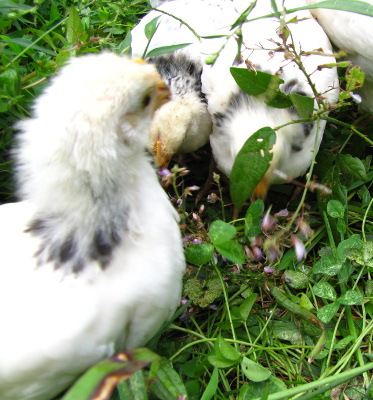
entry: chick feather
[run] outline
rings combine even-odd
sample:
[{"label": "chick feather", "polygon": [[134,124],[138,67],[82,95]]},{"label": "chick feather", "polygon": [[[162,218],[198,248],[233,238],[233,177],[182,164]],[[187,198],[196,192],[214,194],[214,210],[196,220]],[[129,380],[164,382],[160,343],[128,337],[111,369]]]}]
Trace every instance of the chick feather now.
[{"label": "chick feather", "polygon": [[91,365],[121,349],[130,349],[146,343],[166,319],[171,317],[180,299],[181,279],[185,266],[177,215],[160,185],[145,149],[154,108],[165,100],[167,91],[154,67],[109,53],[76,57],[61,71],[35,103],[32,118],[19,123],[18,145],[15,152],[20,202],[0,206],[0,252],[3,258],[0,273],[0,312],[2,323],[0,335],[0,399],[44,400],[52,398],[63,390]]}]

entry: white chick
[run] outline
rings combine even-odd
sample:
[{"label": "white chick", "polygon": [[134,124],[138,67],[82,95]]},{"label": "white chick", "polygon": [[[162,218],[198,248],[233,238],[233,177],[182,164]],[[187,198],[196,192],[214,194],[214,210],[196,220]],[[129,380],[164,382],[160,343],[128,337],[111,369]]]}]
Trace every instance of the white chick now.
[{"label": "white chick", "polygon": [[145,149],[154,110],[167,99],[168,91],[153,66],[140,63],[109,53],[75,58],[62,70],[36,102],[32,118],[19,123],[20,134],[16,151],[17,173],[21,202],[0,206],[0,250],[2,261],[0,272],[0,313],[2,323],[0,333],[0,399],[44,400],[52,398],[63,390],[90,366],[122,349],[130,349],[146,343],[177,307],[181,292],[181,280],[185,266],[177,215],[160,185]]},{"label": "white chick", "polygon": [[[132,32],[132,53],[134,57],[142,57],[148,44],[148,40],[144,32],[145,26],[155,18],[159,17],[157,29],[148,47],[148,51],[161,47],[191,42],[189,46],[171,53],[153,57],[149,61],[155,64],[162,78],[170,86],[171,100],[157,111],[151,128],[149,149],[155,154],[156,163],[160,166],[166,166],[175,153],[183,153],[195,151],[207,143],[212,126],[211,117],[207,109],[206,99],[201,87],[201,79],[202,71],[205,66],[205,60],[213,53],[218,51],[224,43],[231,26],[239,15],[232,1],[194,0],[177,0],[162,3],[158,12],[154,10],[144,17],[140,23]],[[223,35],[219,38],[201,39],[195,33],[200,36]]]},{"label": "white chick", "polygon": [[[268,106],[261,99],[245,94],[238,86],[230,74],[229,67],[236,66],[276,74],[285,81],[279,88],[286,94],[295,93],[314,98],[314,94],[305,76],[295,63],[286,57],[284,52],[276,51],[283,40],[278,36],[279,20],[273,17],[247,22],[242,27],[243,42],[242,49],[242,61],[236,62],[237,44],[234,38],[228,43],[212,68],[204,73],[202,80],[208,103],[208,107],[213,119],[213,131],[210,137],[213,154],[219,169],[229,177],[237,154],[247,139],[260,128],[268,126],[274,128],[301,118],[293,108],[279,109]],[[292,124],[278,130],[276,143],[273,149],[273,157],[270,168],[254,192],[255,197],[264,197],[270,184],[284,182],[274,171],[279,170],[294,179],[307,171],[312,161],[314,153],[318,151],[326,122],[322,120],[315,122]],[[331,45],[325,33],[307,11],[286,15],[286,22],[297,16],[298,22],[288,24],[297,52],[321,49],[326,53],[331,53]],[[338,80],[335,68],[317,70],[318,66],[336,61],[333,57],[312,54],[302,57],[303,65],[317,89],[330,104],[334,104],[338,97]],[[256,8],[249,14],[249,20],[272,13],[269,1],[257,2]],[[286,0],[284,5],[288,9],[305,5],[303,1]],[[278,9],[282,10],[281,1],[277,1]],[[315,99],[315,109],[319,108]]]}]

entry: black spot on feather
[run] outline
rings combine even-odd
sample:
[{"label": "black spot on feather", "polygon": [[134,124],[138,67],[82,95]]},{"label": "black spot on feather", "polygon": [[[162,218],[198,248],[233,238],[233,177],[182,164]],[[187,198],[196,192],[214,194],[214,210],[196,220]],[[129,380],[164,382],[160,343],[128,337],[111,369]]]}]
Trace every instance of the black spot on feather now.
[{"label": "black spot on feather", "polygon": [[195,92],[202,103],[207,103],[205,95],[202,91],[202,84],[201,80],[202,70],[202,64],[191,60],[187,55],[180,53],[173,53],[150,58],[149,61],[155,65],[160,75],[170,88],[171,92],[175,95],[181,97],[189,92]]}]

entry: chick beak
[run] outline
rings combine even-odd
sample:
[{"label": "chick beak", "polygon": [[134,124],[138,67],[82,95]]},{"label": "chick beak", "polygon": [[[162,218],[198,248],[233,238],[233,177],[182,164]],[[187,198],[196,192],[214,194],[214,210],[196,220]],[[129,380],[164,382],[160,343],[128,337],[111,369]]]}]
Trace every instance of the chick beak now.
[{"label": "chick beak", "polygon": [[159,139],[158,139],[155,144],[154,148],[155,162],[160,168],[167,168],[169,163],[171,159],[171,156],[167,154],[164,150],[164,146],[161,140]]},{"label": "chick beak", "polygon": [[270,185],[269,184],[268,178],[265,176],[264,176],[255,188],[252,195],[253,199],[260,199],[264,200],[265,199]]},{"label": "chick beak", "polygon": [[156,99],[154,103],[153,111],[155,111],[170,100],[170,91],[166,84],[162,81],[159,81],[158,85],[157,86],[157,94]]}]

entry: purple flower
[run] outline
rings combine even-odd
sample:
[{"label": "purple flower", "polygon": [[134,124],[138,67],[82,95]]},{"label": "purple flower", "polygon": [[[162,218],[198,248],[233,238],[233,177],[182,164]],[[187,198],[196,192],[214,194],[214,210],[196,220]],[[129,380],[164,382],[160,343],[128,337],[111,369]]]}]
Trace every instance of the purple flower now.
[{"label": "purple flower", "polygon": [[203,240],[199,239],[196,238],[191,241],[195,244],[200,244],[203,242],[201,241]]},{"label": "purple flower", "polygon": [[199,187],[195,185],[191,186],[190,186],[186,188],[186,190],[193,191],[199,190]]},{"label": "purple flower", "polygon": [[161,177],[166,178],[168,178],[173,175],[172,174],[167,168],[162,168],[162,169],[158,171],[158,173]]},{"label": "purple flower", "polygon": [[262,252],[260,248],[255,246],[255,247],[252,248],[252,252],[255,258],[258,262],[262,261]]},{"label": "purple flower", "polygon": [[187,303],[188,301],[188,299],[186,298],[182,298],[180,301],[180,305],[183,305]]},{"label": "purple flower", "polygon": [[211,194],[207,196],[207,198],[208,202],[213,203],[214,203],[219,200],[219,198],[215,193],[211,193]]},{"label": "purple flower", "polygon": [[277,269],[273,267],[269,267],[267,266],[265,267],[264,268],[264,272],[270,274],[274,273],[276,270]]},{"label": "purple flower", "polygon": [[348,93],[350,94],[351,98],[355,103],[360,104],[362,100],[361,96],[358,94],[356,94],[352,92]]},{"label": "purple flower", "polygon": [[277,217],[287,217],[289,215],[289,211],[286,209],[282,209],[284,210],[281,210],[277,213],[274,215]]}]

